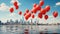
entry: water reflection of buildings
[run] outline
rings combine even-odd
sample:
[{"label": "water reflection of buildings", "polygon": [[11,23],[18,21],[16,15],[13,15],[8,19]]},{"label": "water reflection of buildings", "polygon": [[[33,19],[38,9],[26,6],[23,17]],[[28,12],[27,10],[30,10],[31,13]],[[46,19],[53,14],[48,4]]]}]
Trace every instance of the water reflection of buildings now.
[{"label": "water reflection of buildings", "polygon": [[[29,21],[27,22],[21,19],[20,21],[16,20],[14,22],[11,18],[10,21],[8,19],[6,23],[4,23],[1,21],[0,20],[0,25],[20,25],[20,24],[24,25],[29,24],[30,26],[31,22]],[[47,24],[41,23],[37,23],[37,21],[33,21],[35,22],[31,24],[36,25],[34,24],[43,25],[56,25],[56,24],[59,25],[60,25],[60,23],[54,23],[54,24],[52,23],[53,24],[45,23]]]}]

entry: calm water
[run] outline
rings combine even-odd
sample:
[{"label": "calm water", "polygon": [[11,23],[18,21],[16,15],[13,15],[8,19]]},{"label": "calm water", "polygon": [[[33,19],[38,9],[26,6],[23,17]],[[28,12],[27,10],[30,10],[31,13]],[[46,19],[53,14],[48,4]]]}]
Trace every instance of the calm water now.
[{"label": "calm water", "polygon": [[28,25],[2,25],[4,26],[0,25],[0,34],[24,34],[25,29],[29,29],[28,33],[29,31],[29,34],[40,34],[40,32],[47,33],[60,33],[60,25],[43,25],[35,26],[37,25],[32,25],[32,29],[31,26],[31,25],[26,26]]}]

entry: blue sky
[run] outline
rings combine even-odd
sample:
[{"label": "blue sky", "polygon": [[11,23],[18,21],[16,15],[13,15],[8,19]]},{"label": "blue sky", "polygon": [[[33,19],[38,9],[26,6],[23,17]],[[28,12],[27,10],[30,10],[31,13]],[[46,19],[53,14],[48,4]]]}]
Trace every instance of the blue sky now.
[{"label": "blue sky", "polygon": [[[18,20],[22,18],[22,16],[18,15],[18,11],[20,11],[20,10],[24,13],[26,9],[27,9],[31,10],[33,6],[34,3],[39,4],[40,0],[16,0],[19,4],[19,9],[18,10],[14,9],[14,13],[11,14],[9,11],[9,8],[12,7],[13,7],[13,2],[11,2],[15,0],[0,0],[0,19],[1,21],[6,22],[6,20],[10,20],[11,19],[15,20],[18,19]],[[60,15],[60,0],[44,0],[44,5],[42,7],[43,9],[46,5],[50,5],[51,9],[50,10],[47,14],[50,16],[52,16],[52,13],[52,12],[57,11],[58,13],[58,17],[55,19],[59,20],[56,22],[59,22],[60,18],[59,19]],[[50,18],[52,19],[54,17]],[[3,5],[3,6],[2,7],[2,5]],[[50,19],[49,20],[50,22]],[[48,21],[48,20],[47,19],[47,21]]]}]

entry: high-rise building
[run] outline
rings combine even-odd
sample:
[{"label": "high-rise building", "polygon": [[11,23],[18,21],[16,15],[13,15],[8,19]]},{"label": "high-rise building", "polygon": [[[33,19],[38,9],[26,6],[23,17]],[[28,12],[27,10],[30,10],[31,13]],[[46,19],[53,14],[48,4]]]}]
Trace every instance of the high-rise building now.
[{"label": "high-rise building", "polygon": [[15,22],[17,25],[19,23],[17,19]]},{"label": "high-rise building", "polygon": [[2,24],[0,20],[0,26]]},{"label": "high-rise building", "polygon": [[10,18],[10,23],[14,23],[15,22],[11,19]]}]

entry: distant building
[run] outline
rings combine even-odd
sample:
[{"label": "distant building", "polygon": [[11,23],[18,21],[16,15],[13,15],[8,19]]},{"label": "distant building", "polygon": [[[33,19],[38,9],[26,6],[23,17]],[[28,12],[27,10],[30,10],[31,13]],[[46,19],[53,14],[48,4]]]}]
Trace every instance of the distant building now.
[{"label": "distant building", "polygon": [[15,22],[17,25],[19,23],[17,19]]},{"label": "distant building", "polygon": [[0,20],[0,26],[2,24]]},{"label": "distant building", "polygon": [[12,19],[10,19],[10,23],[14,23]]}]

